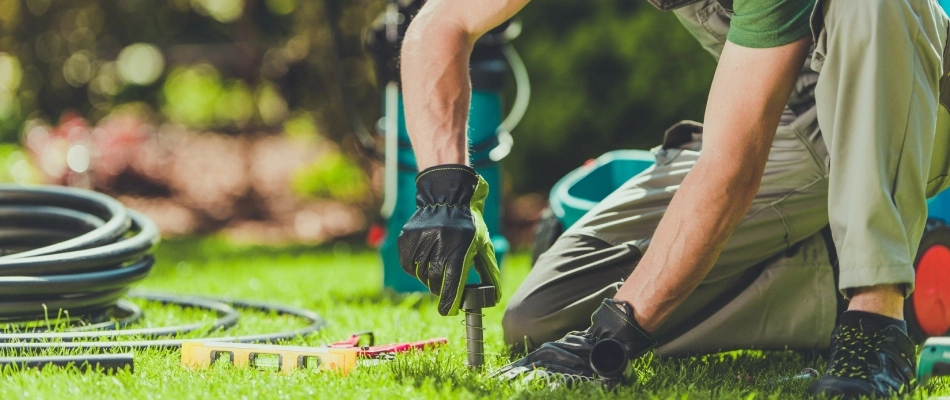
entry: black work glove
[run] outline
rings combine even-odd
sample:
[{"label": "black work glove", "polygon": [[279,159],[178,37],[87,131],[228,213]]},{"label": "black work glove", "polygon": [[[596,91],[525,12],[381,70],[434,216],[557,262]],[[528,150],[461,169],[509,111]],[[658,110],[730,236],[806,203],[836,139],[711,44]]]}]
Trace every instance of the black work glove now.
[{"label": "black work glove", "polygon": [[[622,374],[628,362],[644,354],[656,345],[655,340],[641,328],[634,319],[632,310],[627,303],[606,298],[592,316],[592,326],[586,330],[570,332],[560,340],[546,343],[526,356],[492,373],[492,376],[506,380],[513,380],[518,378],[554,380],[552,383],[565,383],[569,384],[597,379],[616,380],[617,376],[600,376],[604,371],[597,371],[592,367],[591,358],[592,350],[600,355],[601,367],[612,365],[606,369],[620,369],[614,373]],[[604,355],[604,348],[613,350]],[[595,345],[600,349],[594,350]]]},{"label": "black work glove", "polygon": [[438,309],[441,316],[457,315],[470,268],[473,262],[484,284],[495,286],[497,296],[496,301],[500,300],[500,275],[493,247],[482,215],[489,184],[471,168],[465,165],[446,164],[432,167],[420,172],[416,179],[417,192],[416,197],[417,209],[404,226],[398,238],[398,246],[401,266],[408,273],[419,279],[434,294],[440,297]]}]

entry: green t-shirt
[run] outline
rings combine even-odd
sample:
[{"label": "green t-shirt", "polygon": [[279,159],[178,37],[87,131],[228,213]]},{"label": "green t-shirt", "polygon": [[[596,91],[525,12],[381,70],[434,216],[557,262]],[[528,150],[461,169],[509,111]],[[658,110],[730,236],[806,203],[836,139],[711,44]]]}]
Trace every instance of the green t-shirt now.
[{"label": "green t-shirt", "polygon": [[753,48],[768,48],[781,46],[802,38],[810,33],[810,16],[815,4],[815,0],[734,0],[733,6],[734,12],[728,34],[728,40],[741,46]]}]

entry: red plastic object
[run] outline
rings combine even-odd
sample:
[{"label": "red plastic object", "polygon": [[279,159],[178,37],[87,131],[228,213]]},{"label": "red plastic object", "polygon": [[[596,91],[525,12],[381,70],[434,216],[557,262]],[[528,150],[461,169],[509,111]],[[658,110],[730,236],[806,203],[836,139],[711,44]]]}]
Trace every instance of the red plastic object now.
[{"label": "red plastic object", "polygon": [[[330,344],[328,347],[335,348],[359,348],[358,357],[373,358],[383,357],[391,354],[411,351],[414,350],[424,350],[439,347],[448,343],[447,338],[438,338],[406,343],[397,343],[374,346],[374,336],[372,332],[364,332],[351,335],[347,340]],[[361,344],[363,338],[368,338],[368,344],[362,347]]]},{"label": "red plastic object", "polygon": [[377,223],[370,226],[367,232],[366,241],[367,245],[373,248],[379,248],[384,240],[386,235],[386,229],[382,225]]},{"label": "red plastic object", "polygon": [[368,338],[368,343],[364,346],[373,346],[375,341],[375,337],[372,331],[365,331],[367,332],[362,332],[351,335],[348,339],[330,344],[328,347],[335,348],[342,348],[361,347],[361,343],[363,338]]},{"label": "red plastic object", "polygon": [[399,343],[376,346],[365,347],[361,348],[358,354],[361,357],[367,357],[371,358],[388,355],[388,354],[406,352],[414,350],[424,350],[439,347],[448,343],[447,338],[434,338],[415,342],[405,343]]},{"label": "red plastic object", "polygon": [[913,296],[913,303],[916,316],[921,329],[928,335],[933,336],[945,335],[950,329],[950,248],[939,244],[935,244],[924,251],[918,263],[915,281],[916,285]]}]

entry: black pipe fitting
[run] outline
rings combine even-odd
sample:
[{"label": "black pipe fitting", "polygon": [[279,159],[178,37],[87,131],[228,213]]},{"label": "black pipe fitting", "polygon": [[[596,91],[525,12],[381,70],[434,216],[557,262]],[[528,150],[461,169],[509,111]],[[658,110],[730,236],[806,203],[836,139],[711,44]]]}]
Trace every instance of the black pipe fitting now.
[{"label": "black pipe fitting", "polygon": [[592,347],[589,358],[590,365],[592,369],[600,378],[604,383],[612,385],[620,382],[629,364],[629,361],[623,344],[616,340],[607,338],[599,341]]}]

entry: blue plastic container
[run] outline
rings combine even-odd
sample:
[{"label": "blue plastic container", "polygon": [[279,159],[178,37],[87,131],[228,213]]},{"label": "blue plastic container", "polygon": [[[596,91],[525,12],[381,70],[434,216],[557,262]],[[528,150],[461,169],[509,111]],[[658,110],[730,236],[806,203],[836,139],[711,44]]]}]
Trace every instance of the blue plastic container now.
[{"label": "blue plastic container", "polygon": [[642,150],[618,150],[606,153],[568,174],[556,183],[552,189],[549,200],[550,207],[553,213],[562,223],[565,230],[572,225],[599,202],[629,179],[651,167],[655,161],[655,157],[651,152]]},{"label": "blue plastic container", "polygon": [[[470,153],[471,163],[489,185],[489,194],[485,204],[484,218],[495,249],[496,258],[500,266],[504,255],[508,251],[509,243],[502,235],[501,227],[502,193],[502,179],[499,164],[489,161],[488,153],[494,146],[497,129],[501,121],[502,111],[502,101],[500,92],[475,90],[472,94],[469,121],[469,139],[472,144]],[[404,120],[402,96],[400,94],[399,103],[398,156],[399,160],[398,185],[396,206],[386,225],[386,236],[380,248],[380,252],[384,269],[384,286],[398,292],[429,291],[416,278],[403,271],[399,263],[397,240],[400,231],[416,209],[415,198],[415,180],[417,172],[416,160],[409,139]],[[473,270],[469,277],[468,283],[479,283],[479,276]]]},{"label": "blue plastic container", "polygon": [[950,191],[944,191],[932,198],[928,199],[927,203],[928,205],[928,218],[933,218],[940,219],[946,222],[950,222]]}]

